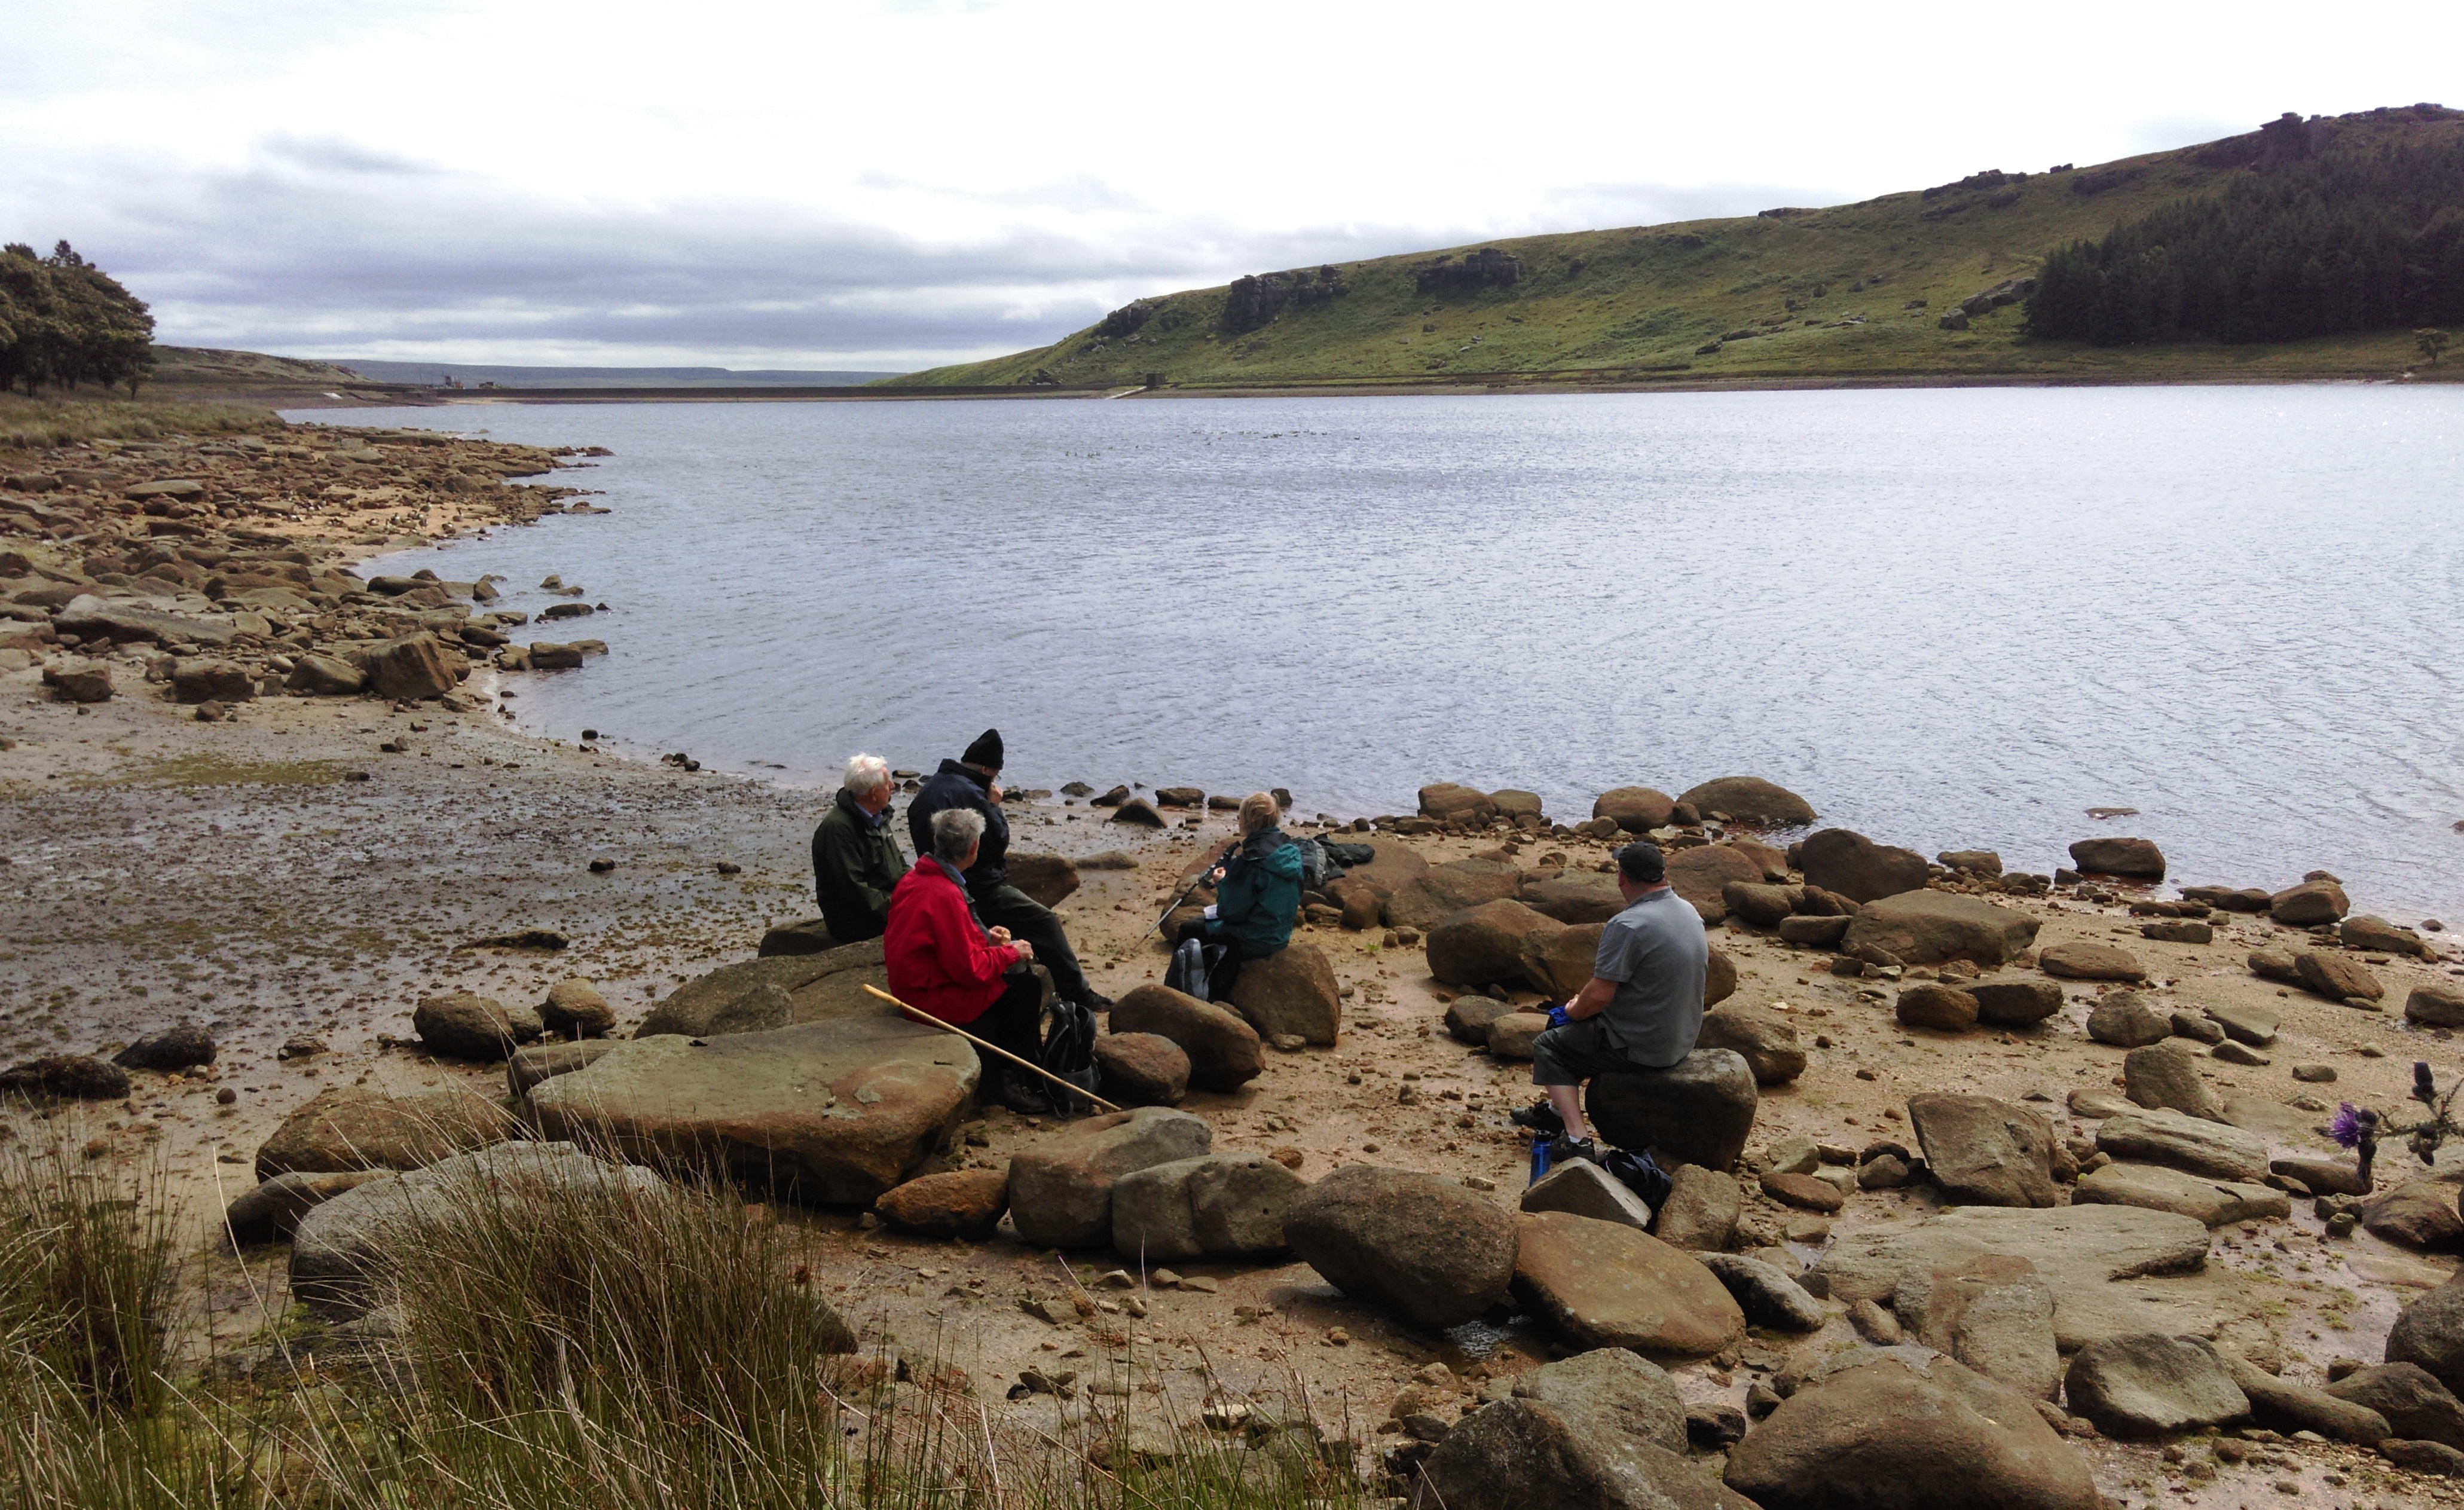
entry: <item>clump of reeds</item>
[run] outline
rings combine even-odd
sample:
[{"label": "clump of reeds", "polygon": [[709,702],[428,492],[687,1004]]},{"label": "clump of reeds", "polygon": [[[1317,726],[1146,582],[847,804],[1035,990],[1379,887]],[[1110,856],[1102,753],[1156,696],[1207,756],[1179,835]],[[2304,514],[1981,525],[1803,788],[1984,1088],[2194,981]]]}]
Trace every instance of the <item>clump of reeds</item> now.
[{"label": "clump of reeds", "polygon": [[275,430],[284,427],[279,416],[267,409],[229,403],[46,394],[32,396],[0,392],[0,449],[37,449],[98,439],[148,440],[175,434],[192,435]]}]

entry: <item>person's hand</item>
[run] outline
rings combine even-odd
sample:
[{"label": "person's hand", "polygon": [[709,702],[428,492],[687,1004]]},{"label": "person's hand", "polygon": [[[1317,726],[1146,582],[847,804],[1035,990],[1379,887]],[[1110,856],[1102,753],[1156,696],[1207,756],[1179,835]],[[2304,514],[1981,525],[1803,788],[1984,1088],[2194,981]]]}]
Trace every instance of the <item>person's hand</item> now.
[{"label": "person's hand", "polygon": [[988,786],[988,799],[990,802],[997,805],[1002,802],[1004,795],[1004,789],[996,781]]},{"label": "person's hand", "polygon": [[1023,963],[1032,961],[1034,957],[1033,946],[1029,942],[1022,940],[1012,940],[1009,945],[1016,952],[1020,961]]},{"label": "person's hand", "polygon": [[989,937],[996,945],[1003,945],[1011,943],[1013,935],[1005,927],[996,927],[989,930]]},{"label": "person's hand", "polygon": [[1219,884],[1226,877],[1226,871],[1224,867],[1219,866],[1211,870],[1209,874],[1209,880],[1211,884]]}]

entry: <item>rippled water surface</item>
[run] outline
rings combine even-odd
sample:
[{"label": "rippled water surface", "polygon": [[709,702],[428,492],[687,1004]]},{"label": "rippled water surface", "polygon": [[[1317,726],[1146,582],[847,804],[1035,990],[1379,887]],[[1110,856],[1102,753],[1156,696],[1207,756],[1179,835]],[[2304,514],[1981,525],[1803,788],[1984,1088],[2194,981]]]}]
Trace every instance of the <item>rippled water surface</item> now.
[{"label": "rippled water surface", "polygon": [[[1398,812],[1432,778],[1532,788],[1575,818],[1601,788],[1762,773],[1809,796],[1825,818],[1921,850],[1992,845],[2015,867],[2049,870],[2087,833],[2141,832],[2164,845],[2178,881],[2280,886],[2321,865],[2347,880],[2361,908],[2464,925],[2464,389],[2319,386],[1446,398],[487,406],[315,416],[614,449],[583,482],[616,511],[387,558],[385,570],[506,574],[515,608],[549,603],[532,585],[556,571],[614,609],[587,623],[613,651],[583,671],[512,678],[525,724],[562,738],[593,725],[634,750],[688,750],[710,767],[807,782],[859,747],[921,766],[998,724],[1016,785],[1147,780],[1232,792],[1286,784],[1306,812]],[[2104,804],[2141,810],[2113,825],[2084,816]]]}]

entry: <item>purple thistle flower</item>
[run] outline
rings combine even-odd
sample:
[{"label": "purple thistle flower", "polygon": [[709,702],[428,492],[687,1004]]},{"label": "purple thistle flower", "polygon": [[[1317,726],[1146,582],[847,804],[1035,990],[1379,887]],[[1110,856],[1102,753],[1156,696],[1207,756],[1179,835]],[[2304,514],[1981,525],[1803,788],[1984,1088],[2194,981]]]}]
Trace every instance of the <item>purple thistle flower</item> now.
[{"label": "purple thistle flower", "polygon": [[2361,1141],[2362,1129],[2360,1114],[2351,1103],[2342,1103],[2328,1128],[2329,1136],[2339,1145],[2346,1149],[2356,1148]]}]

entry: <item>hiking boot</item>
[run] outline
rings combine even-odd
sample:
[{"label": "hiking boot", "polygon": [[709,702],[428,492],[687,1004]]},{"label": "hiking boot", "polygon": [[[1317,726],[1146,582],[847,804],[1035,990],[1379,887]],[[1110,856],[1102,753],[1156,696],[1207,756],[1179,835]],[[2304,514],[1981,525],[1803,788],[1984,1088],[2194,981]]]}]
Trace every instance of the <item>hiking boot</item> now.
[{"label": "hiking boot", "polygon": [[1015,1079],[1004,1079],[993,1091],[992,1099],[1000,1105],[1022,1116],[1042,1116],[1053,1114],[1051,1099],[1038,1086]]},{"label": "hiking boot", "polygon": [[1562,1132],[1551,1140],[1550,1149],[1551,1166],[1561,1165],[1572,1159],[1580,1159],[1596,1164],[1600,1161],[1597,1147],[1593,1138],[1575,1139],[1566,1136]]},{"label": "hiking boot", "polygon": [[1552,1137],[1561,1136],[1566,1129],[1561,1116],[1548,1101],[1544,1100],[1533,1105],[1516,1109],[1509,1114],[1509,1120],[1513,1125]]},{"label": "hiking boot", "polygon": [[1089,987],[1078,1002],[1091,1012],[1100,1013],[1109,1013],[1115,1005],[1113,999]]}]

